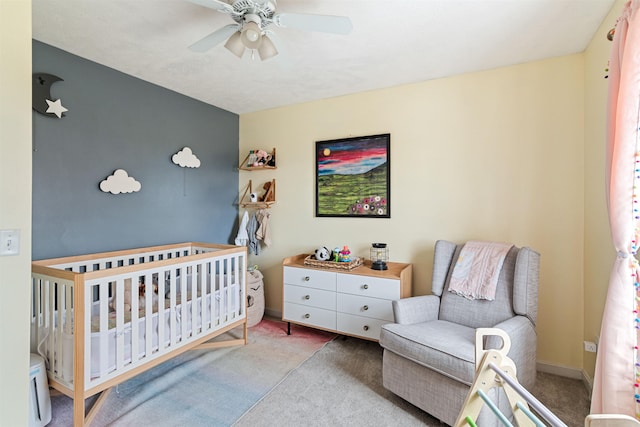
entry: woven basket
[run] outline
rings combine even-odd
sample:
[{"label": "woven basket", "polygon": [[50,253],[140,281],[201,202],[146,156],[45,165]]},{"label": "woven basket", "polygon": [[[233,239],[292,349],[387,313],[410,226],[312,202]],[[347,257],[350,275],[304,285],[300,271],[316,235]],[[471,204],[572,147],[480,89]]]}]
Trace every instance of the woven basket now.
[{"label": "woven basket", "polygon": [[247,308],[247,327],[251,327],[259,323],[263,318],[265,309],[264,286],[262,273],[258,269],[247,273],[247,297],[248,301]]},{"label": "woven basket", "polygon": [[364,259],[360,257],[356,257],[352,260],[348,262],[322,261],[315,259],[314,255],[308,255],[304,260],[304,265],[307,265],[315,267],[322,268],[340,270],[351,270],[362,265]]}]

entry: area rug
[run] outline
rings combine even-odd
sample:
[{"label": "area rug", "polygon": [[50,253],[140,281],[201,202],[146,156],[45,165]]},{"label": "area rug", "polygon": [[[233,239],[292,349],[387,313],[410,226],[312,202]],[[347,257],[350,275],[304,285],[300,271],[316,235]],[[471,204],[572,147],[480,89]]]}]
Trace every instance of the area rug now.
[{"label": "area rug", "polygon": [[[336,336],[330,333],[292,325],[291,335],[287,335],[287,323],[266,319],[249,329],[249,345],[211,350],[194,350],[174,358],[119,385],[108,397],[91,426],[137,426],[146,425],[169,426],[230,426],[293,371]],[[50,427],[72,426],[72,400],[64,395],[52,397],[53,417]],[[241,331],[235,330],[229,333],[236,337],[241,337]]]},{"label": "area rug", "polygon": [[[303,426],[308,427],[341,426],[448,427],[438,420],[385,389],[382,383],[382,361],[383,351],[378,343],[354,338],[339,337],[329,343],[295,370],[237,421],[233,427]],[[539,372],[535,386],[531,391],[536,397],[570,427],[584,426],[584,419],[589,412],[589,393],[582,381]]]}]

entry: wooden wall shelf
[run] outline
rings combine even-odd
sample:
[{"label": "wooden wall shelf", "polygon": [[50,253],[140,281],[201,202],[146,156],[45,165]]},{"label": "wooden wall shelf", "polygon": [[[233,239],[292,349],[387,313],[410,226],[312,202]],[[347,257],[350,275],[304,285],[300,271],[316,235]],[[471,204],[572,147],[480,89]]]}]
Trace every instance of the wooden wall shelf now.
[{"label": "wooden wall shelf", "polygon": [[272,152],[268,153],[274,160],[274,166],[265,165],[257,166],[249,166],[248,161],[251,155],[251,153],[248,154],[243,161],[239,166],[240,170],[250,171],[265,170],[273,170],[277,169],[275,161],[276,151],[274,147]]},{"label": "wooden wall shelf", "polygon": [[275,179],[273,179],[269,188],[266,192],[259,196],[259,198],[262,198],[262,201],[250,202],[250,195],[253,191],[252,186],[252,181],[250,180],[245,190],[240,199],[239,206],[242,208],[256,208],[254,209],[268,208],[276,202],[276,183]]}]

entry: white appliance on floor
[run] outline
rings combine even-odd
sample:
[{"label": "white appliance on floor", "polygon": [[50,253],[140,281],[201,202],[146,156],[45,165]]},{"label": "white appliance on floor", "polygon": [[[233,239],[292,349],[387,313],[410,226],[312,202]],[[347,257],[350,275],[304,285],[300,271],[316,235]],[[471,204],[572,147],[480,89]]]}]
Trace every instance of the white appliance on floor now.
[{"label": "white appliance on floor", "polygon": [[51,410],[51,404],[46,371],[44,359],[40,355],[31,353],[30,358],[29,383],[29,427],[41,427],[45,426],[50,422],[52,417]]}]

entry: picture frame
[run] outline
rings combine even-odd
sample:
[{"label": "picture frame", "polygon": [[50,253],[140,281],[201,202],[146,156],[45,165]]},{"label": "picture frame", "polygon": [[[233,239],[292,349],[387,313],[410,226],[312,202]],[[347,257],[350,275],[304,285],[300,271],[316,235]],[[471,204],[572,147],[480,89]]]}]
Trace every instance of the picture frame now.
[{"label": "picture frame", "polygon": [[390,194],[390,134],[382,134],[320,141],[316,141],[316,206],[315,217],[324,217],[391,218]]}]

